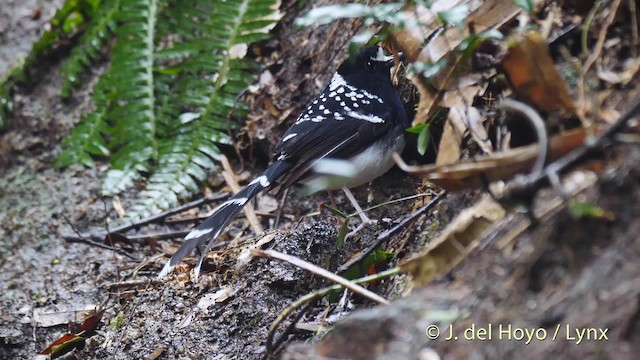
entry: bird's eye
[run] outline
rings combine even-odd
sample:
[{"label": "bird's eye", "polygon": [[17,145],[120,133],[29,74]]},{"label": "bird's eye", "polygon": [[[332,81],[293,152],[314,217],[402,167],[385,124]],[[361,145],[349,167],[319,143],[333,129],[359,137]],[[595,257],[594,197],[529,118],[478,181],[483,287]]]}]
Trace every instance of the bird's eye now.
[{"label": "bird's eye", "polygon": [[372,61],[368,61],[367,64],[367,69],[372,70],[374,67],[374,63]]}]

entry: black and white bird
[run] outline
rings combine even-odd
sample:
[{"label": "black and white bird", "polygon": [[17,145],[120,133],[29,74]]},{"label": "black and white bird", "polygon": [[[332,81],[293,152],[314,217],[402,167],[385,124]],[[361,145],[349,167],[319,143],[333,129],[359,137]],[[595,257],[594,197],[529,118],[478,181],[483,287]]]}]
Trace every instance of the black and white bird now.
[{"label": "black and white bird", "polygon": [[392,154],[403,150],[405,129],[410,126],[402,103],[391,81],[390,71],[393,65],[393,57],[385,55],[381,47],[375,46],[361,50],[357,56],[342,63],[323,92],[311,102],[284,135],[276,147],[273,163],[261,174],[240,191],[215,209],[213,214],[188,234],[185,241],[166,264],[158,277],[164,277],[196,248],[200,255],[195,271],[196,280],[206,253],[219,235],[243,207],[248,202],[260,192],[277,186],[282,190],[298,182],[313,184],[317,188],[332,190],[342,188],[347,196],[363,219],[363,223],[369,221],[360,208],[348,188],[365,184],[387,172],[394,164]]}]

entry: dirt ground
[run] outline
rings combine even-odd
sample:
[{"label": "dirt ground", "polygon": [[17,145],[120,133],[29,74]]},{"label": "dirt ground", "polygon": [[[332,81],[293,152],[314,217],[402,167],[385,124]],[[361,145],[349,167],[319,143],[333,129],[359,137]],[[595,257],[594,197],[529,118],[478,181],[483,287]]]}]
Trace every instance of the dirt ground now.
[{"label": "dirt ground", "polygon": [[[243,216],[233,221],[224,239],[232,244],[209,254],[198,283],[190,280],[187,266],[180,267],[166,281],[154,278],[181,240],[139,241],[117,245],[133,258],[85,244],[66,242],[60,234],[70,231],[67,220],[81,231],[100,231],[119,222],[112,199],[101,199],[98,188],[106,167],[53,169],[51,165],[62,141],[83,112],[90,108],[88,86],[78,91],[70,102],[62,103],[58,93],[62,80],[55,62],[30,89],[22,89],[15,95],[16,111],[8,129],[0,135],[0,299],[0,359],[30,358],[67,331],[69,321],[80,321],[84,313],[109,299],[100,327],[84,348],[68,356],[87,359],[191,358],[200,359],[263,359],[269,327],[282,310],[306,293],[331,284],[292,265],[271,259],[253,259],[246,265],[237,262],[244,246],[270,238],[264,247],[294,255],[332,271],[373,242],[378,235],[397,224],[431,197],[379,207],[369,215],[382,221],[358,234],[340,249],[335,246],[339,227],[333,215],[318,210],[327,197],[325,193],[304,197],[294,191],[284,208],[284,221],[275,229],[272,217],[263,217],[266,234],[254,235]],[[584,196],[614,214],[614,220],[572,217],[563,206],[507,243],[502,240],[527,217],[510,211],[457,267],[426,286],[412,289],[406,275],[399,275],[367,287],[393,302],[387,307],[350,295],[340,307],[322,300],[314,304],[300,321],[308,327],[293,329],[281,357],[291,359],[507,359],[512,358],[633,359],[640,349],[640,146],[635,142],[611,145],[596,157],[606,165],[596,176],[587,167],[574,174],[585,185]],[[234,161],[236,170],[255,175],[265,165],[273,143],[287,125],[272,126],[276,121],[265,102],[294,114],[322,88],[344,56],[344,44],[357,28],[357,20],[316,29],[291,30],[295,12],[291,10],[276,30],[276,37],[261,47],[274,50],[269,68],[275,79],[273,92],[255,95],[253,110],[247,121],[243,164]],[[31,43],[62,1],[3,1],[0,5],[0,74],[28,52]],[[390,267],[422,250],[460,211],[482,198],[481,190],[448,194],[441,202],[389,240],[386,249],[397,251],[397,258],[386,264]],[[356,196],[376,204],[425,191],[420,181],[396,169],[367,188],[358,189]],[[637,77],[628,88],[613,92],[615,110],[621,112],[639,94]],[[150,225],[136,230],[132,235],[181,230],[190,225]],[[556,192],[546,189],[536,195],[536,210],[560,200]],[[213,176],[209,192],[227,191]],[[117,199],[126,208],[134,194],[130,191]],[[318,325],[328,318],[333,329],[325,335]],[[429,339],[428,330],[435,325],[441,333],[438,339]],[[340,207],[351,210],[340,195],[336,196]],[[491,340],[482,335],[482,328],[494,331]],[[525,328],[539,336],[528,342]],[[578,342],[579,333],[587,328],[589,336]],[[215,204],[200,209],[202,215]],[[273,202],[268,195],[260,203]],[[459,338],[446,340],[450,332]]]}]

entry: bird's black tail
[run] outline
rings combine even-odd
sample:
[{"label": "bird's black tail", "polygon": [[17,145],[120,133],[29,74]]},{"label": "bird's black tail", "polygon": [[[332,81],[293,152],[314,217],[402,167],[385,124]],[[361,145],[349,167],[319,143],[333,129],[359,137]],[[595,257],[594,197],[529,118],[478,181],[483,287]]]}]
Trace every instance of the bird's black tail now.
[{"label": "bird's black tail", "polygon": [[202,262],[206,253],[220,233],[225,229],[228,224],[244,206],[247,202],[251,200],[260,192],[267,189],[291,167],[291,163],[284,161],[277,161],[269,166],[260,176],[255,179],[239,192],[230,198],[214,210],[213,214],[188,234],[185,238],[186,242],[179,248],[167,263],[159,275],[160,278],[165,277],[174,267],[180,263],[182,259],[190,254],[194,249],[198,249],[200,255],[199,260],[195,268],[195,277],[197,280]]}]

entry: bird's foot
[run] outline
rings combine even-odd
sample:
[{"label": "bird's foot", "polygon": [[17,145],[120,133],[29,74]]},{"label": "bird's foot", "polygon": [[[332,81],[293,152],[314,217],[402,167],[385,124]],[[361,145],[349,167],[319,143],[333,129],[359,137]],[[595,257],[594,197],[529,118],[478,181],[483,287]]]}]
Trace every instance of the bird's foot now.
[{"label": "bird's foot", "polygon": [[361,212],[361,217],[362,221],[361,222],[355,229],[350,232],[346,234],[344,239],[345,241],[351,237],[355,235],[365,227],[365,226],[370,225],[374,225],[378,223],[378,220],[372,220],[362,213]]}]

